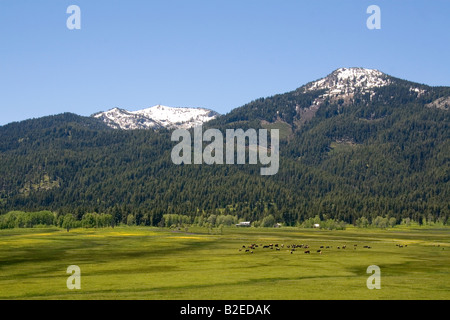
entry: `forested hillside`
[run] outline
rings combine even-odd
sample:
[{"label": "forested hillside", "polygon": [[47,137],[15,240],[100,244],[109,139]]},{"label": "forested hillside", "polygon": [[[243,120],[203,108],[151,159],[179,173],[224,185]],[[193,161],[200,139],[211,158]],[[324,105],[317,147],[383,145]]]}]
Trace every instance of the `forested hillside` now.
[{"label": "forested hillside", "polygon": [[446,222],[450,216],[450,137],[448,108],[435,103],[450,96],[450,88],[430,87],[392,78],[388,85],[373,88],[369,92],[355,90],[352,94],[331,96],[322,88],[309,90],[307,85],[288,93],[256,100],[206,124],[203,128],[279,128],[282,136],[280,148],[280,169],[275,176],[261,176],[257,165],[174,165],[169,157],[174,144],[169,130],[113,130],[97,119],[69,114],[64,114],[0,126],[0,209],[3,214],[12,210],[36,211],[49,210],[62,214],[72,213],[77,219],[91,212],[111,214],[116,223],[125,222],[129,215],[133,215],[137,224],[158,225],[164,214],[183,214],[193,221],[195,217],[207,217],[213,214],[231,214],[245,221],[261,221],[265,216],[273,215],[276,221],[290,226],[317,215],[324,219],[331,218],[352,223],[363,216],[371,220],[378,215],[399,220],[408,217],[419,222],[423,219]]}]

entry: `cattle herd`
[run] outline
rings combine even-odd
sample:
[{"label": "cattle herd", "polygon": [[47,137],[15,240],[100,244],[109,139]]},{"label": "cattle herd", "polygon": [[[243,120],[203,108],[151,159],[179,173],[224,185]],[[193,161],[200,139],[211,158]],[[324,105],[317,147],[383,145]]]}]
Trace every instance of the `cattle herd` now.
[{"label": "cattle herd", "polygon": [[[305,254],[310,254],[315,251],[312,250],[308,244],[289,244],[287,245],[275,243],[265,244],[253,244],[247,245],[243,245],[238,251],[253,254],[257,248],[280,251],[284,250],[291,254],[298,250],[301,251]],[[332,249],[334,246],[327,246],[321,245],[315,252],[318,254],[322,254],[325,249]],[[343,245],[339,246],[335,246],[337,250],[343,250],[347,249],[347,245]],[[407,245],[396,244],[396,246],[400,248],[407,247]],[[370,249],[373,247],[366,245],[362,246],[363,249]],[[356,250],[358,246],[357,244],[353,244],[353,250]]]},{"label": "cattle herd", "polygon": [[[311,254],[311,247],[307,244],[289,244],[287,245],[275,243],[275,244],[271,243],[266,245],[260,244],[261,245],[256,244],[244,245],[238,250],[247,253],[254,253],[257,248],[259,248],[279,251],[284,250],[292,254],[298,250],[302,251],[306,254]],[[319,246],[321,247],[315,252],[322,255],[323,249],[329,249],[333,246]],[[341,247],[344,249],[347,247],[345,245]],[[341,249],[340,245],[336,248]],[[356,244],[355,247],[356,249]]]}]

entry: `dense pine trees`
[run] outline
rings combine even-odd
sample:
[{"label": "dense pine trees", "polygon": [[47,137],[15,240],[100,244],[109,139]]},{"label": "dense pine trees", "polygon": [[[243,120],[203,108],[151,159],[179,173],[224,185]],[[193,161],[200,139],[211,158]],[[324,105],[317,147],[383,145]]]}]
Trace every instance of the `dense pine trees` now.
[{"label": "dense pine trees", "polygon": [[[238,220],[266,222],[272,218],[289,226],[302,223],[317,216],[323,221],[342,221],[355,224],[364,222],[363,217],[372,223],[379,217],[376,223],[400,223],[404,218],[419,221],[438,220],[445,223],[450,215],[450,136],[448,111],[424,106],[441,95],[450,95],[449,88],[428,88],[428,94],[419,97],[406,89],[406,82],[404,87],[394,86],[381,87],[370,103],[364,95],[354,97],[354,102],[348,105],[334,101],[325,102],[310,121],[303,121],[296,108],[308,107],[318,93],[301,94],[297,91],[255,101],[211,122],[207,126],[224,130],[228,128],[258,128],[268,123],[280,123],[290,128],[280,145],[280,170],[275,176],[260,176],[258,166],[240,165],[173,165],[170,154],[173,145],[170,131],[126,131],[110,129],[95,119],[66,114],[10,124],[0,128],[0,211],[3,215],[12,210],[36,211],[47,210],[57,213],[57,218],[69,214],[79,222],[89,213],[105,214],[106,222],[85,217],[85,223],[117,224],[130,222],[140,225],[165,225],[169,219],[185,215],[184,221],[205,221],[212,216],[220,217],[227,223]],[[73,223],[68,217],[65,226],[70,228]]]}]

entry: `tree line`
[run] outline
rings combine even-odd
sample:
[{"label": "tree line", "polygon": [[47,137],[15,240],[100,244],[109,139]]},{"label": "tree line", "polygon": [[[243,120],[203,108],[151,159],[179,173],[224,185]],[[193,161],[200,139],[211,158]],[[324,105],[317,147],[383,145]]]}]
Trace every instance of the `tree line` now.
[{"label": "tree line", "polygon": [[[80,228],[114,228],[116,225],[112,215],[101,213],[85,213],[79,221],[73,214],[66,214],[62,215],[49,211],[28,212],[18,211],[12,211],[0,216],[0,229],[29,228],[47,227],[54,226],[65,229],[69,232],[71,229]],[[164,214],[158,226],[164,228],[187,228],[193,226],[211,228],[233,227],[242,221],[237,215],[228,214],[210,215],[204,218],[200,216],[193,219],[186,215],[170,214]],[[393,217],[388,217],[376,216],[374,219],[370,220],[365,217],[358,218],[353,226],[360,228],[393,228],[397,225],[403,225],[407,226],[416,225],[442,226],[450,224],[441,220],[437,220],[431,219],[427,220],[415,221],[408,218],[403,219],[399,222]],[[309,219],[295,225],[295,227],[302,228],[318,228],[326,230],[345,230],[347,225],[346,221],[338,221],[332,218],[322,218],[318,215]],[[273,215],[267,215],[261,220],[255,221],[251,221],[251,227],[262,228],[268,228],[281,227],[284,225],[278,222]],[[125,223],[121,223],[118,225],[138,226],[133,215],[129,215]]]}]

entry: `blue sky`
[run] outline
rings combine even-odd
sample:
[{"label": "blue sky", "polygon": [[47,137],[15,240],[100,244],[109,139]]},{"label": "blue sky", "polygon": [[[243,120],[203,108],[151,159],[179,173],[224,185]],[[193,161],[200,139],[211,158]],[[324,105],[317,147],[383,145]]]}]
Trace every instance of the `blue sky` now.
[{"label": "blue sky", "polygon": [[[450,0],[423,1],[305,0],[91,0],[0,0],[0,125],[35,117],[68,112],[86,116],[115,107],[136,110],[159,104],[177,107],[203,107],[225,113],[255,99],[293,90],[308,82],[325,76],[340,67],[359,67],[374,68],[394,76],[426,84],[450,86]],[[374,4],[381,8],[381,30],[370,30],[366,27],[367,7]],[[81,30],[70,30],[66,27],[67,7],[73,4],[81,8]]]}]

